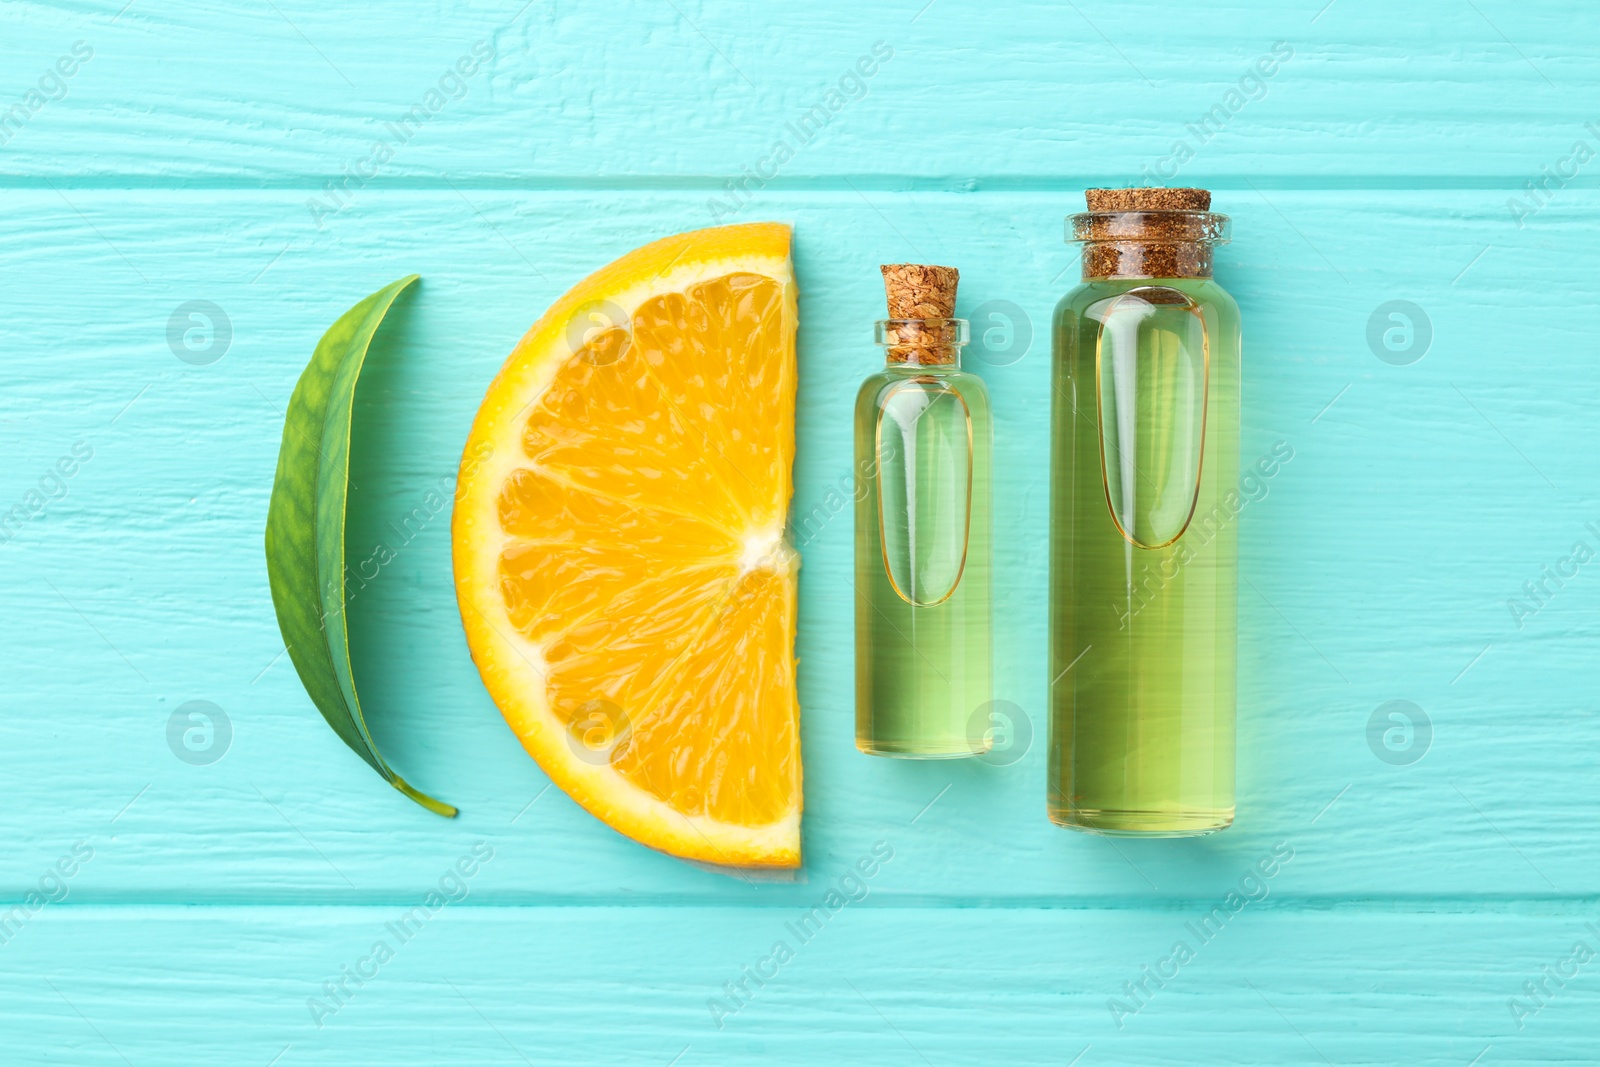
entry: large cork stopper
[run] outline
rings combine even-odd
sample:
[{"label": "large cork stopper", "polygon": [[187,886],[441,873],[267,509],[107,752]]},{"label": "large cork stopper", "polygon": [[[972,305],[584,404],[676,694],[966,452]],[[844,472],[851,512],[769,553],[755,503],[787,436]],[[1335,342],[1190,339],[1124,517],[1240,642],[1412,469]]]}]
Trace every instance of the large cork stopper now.
[{"label": "large cork stopper", "polygon": [[1209,215],[1212,193],[1201,188],[1144,188],[1090,189],[1084,194],[1091,215],[1080,217],[1078,239],[1085,241],[1082,276],[1086,279],[1115,277],[1158,278],[1208,278],[1212,276],[1212,237],[1215,217]]},{"label": "large cork stopper", "polygon": [[949,321],[953,319],[959,271],[954,267],[914,264],[888,264],[881,267],[886,292],[889,320],[903,320],[889,328],[891,343],[886,351],[890,363],[946,364],[957,362],[956,331]]},{"label": "large cork stopper", "polygon": [[1085,193],[1088,209],[1093,212],[1130,211],[1209,211],[1211,202],[1211,193],[1207,190],[1195,188],[1159,188],[1140,187],[1117,189],[1089,189]]}]

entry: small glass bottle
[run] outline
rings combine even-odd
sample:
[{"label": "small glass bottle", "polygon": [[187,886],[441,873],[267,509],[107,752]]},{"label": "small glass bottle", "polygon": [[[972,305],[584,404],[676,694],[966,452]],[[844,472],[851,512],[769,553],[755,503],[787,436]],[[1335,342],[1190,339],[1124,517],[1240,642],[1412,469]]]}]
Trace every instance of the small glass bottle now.
[{"label": "small glass bottle", "polygon": [[1229,238],[1229,219],[1210,212],[1210,193],[1186,189],[1089,190],[1089,212],[1069,218],[1069,241],[1083,243],[1082,283],[1059,302],[1054,317],[1049,673],[1050,727],[1047,811],[1054,822],[1080,830],[1116,836],[1193,836],[1222,830],[1234,821],[1237,570],[1241,341],[1238,305],[1212,278],[1212,248]]},{"label": "small glass bottle", "polygon": [[953,268],[898,263],[883,268],[891,318],[877,323],[877,342],[885,348],[886,366],[862,383],[855,407],[856,509],[855,513],[856,743],[862,753],[905,758],[953,758],[983,754],[990,749],[991,656],[990,495],[992,421],[988,395],[980,378],[960,368],[960,350],[968,341],[968,322],[952,318],[958,274]]}]

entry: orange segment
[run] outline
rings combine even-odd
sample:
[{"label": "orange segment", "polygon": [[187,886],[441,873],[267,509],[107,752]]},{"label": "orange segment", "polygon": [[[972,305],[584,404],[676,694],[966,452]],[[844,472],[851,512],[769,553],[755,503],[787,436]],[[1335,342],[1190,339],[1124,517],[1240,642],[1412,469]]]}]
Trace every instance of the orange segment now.
[{"label": "orange segment", "polygon": [[798,865],[801,779],[793,651],[798,556],[782,541],[793,459],[795,294],[787,227],[759,223],[687,233],[637,250],[591,276],[560,299],[520,343],[488,392],[467,443],[453,523],[456,584],[468,641],[488,690],[527,749],[558,784],[594,814],[644,844],[687,858],[740,866]]}]

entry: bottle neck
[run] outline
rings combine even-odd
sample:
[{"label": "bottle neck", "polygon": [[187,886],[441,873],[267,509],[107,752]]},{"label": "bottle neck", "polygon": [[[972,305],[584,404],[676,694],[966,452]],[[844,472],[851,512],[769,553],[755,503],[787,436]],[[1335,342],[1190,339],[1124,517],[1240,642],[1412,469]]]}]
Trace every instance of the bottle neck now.
[{"label": "bottle neck", "polygon": [[1227,242],[1231,231],[1229,218],[1204,210],[1096,210],[1068,217],[1068,241],[1083,245],[1082,276],[1085,281],[1114,278],[1137,279],[1207,279],[1212,277],[1214,246]]},{"label": "bottle neck", "polygon": [[888,319],[876,323],[876,341],[884,348],[887,367],[908,366],[933,370],[954,370],[960,367],[960,351],[969,341],[968,321],[960,319]]},{"label": "bottle neck", "polygon": [[910,367],[934,372],[959,370],[960,366],[960,347],[953,345],[936,346],[889,346],[885,348],[885,367],[889,369]]},{"label": "bottle neck", "polygon": [[1145,279],[1210,279],[1213,274],[1212,244],[1205,242],[1121,242],[1085,243],[1082,260],[1082,280],[1089,281],[1112,278]]}]

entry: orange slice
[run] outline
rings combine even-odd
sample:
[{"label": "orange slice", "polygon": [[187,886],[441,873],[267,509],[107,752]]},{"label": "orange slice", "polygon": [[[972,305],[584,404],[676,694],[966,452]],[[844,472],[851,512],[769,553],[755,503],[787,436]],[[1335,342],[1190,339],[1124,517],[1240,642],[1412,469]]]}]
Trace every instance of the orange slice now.
[{"label": "orange slice", "polygon": [[452,531],[456,588],[468,642],[486,687],[526,749],[558,785],[598,818],[643,844],[689,859],[734,866],[797,867],[800,853],[801,772],[793,647],[798,557],[784,541],[794,445],[796,295],[787,226],[754,223],[691,232],[641,247],[593,274],[560,298],[520,342],[489,389],[468,439],[460,474]]}]

